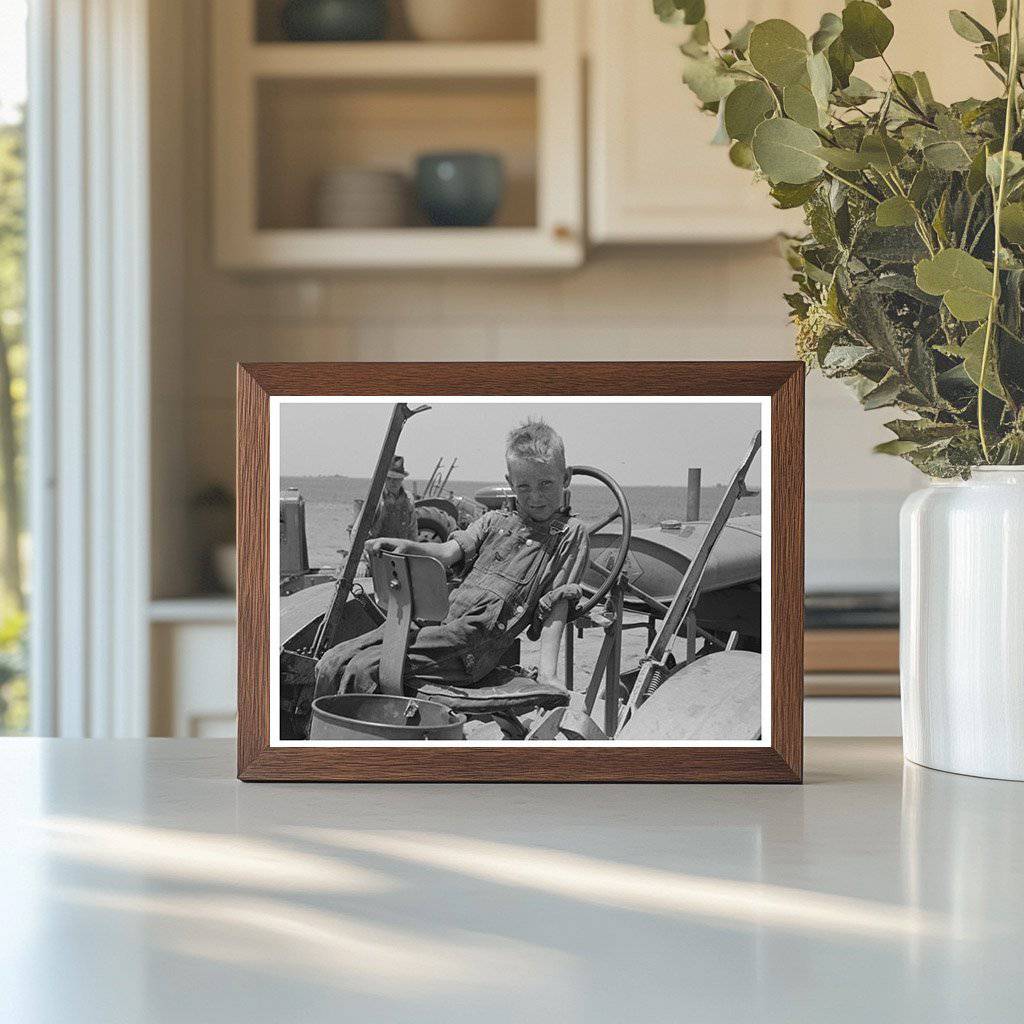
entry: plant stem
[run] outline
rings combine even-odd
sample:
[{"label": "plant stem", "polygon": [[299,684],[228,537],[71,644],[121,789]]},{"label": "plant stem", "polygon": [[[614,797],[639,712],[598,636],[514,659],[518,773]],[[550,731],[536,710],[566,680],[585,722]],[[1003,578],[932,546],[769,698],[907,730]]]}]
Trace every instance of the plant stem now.
[{"label": "plant stem", "polygon": [[862,194],[872,202],[876,204],[879,202],[878,198],[857,184],[835,174],[826,167],[823,169],[823,173]]},{"label": "plant stem", "polygon": [[1011,0],[1009,13],[1010,55],[1010,71],[1007,84],[1006,107],[998,189],[995,199],[994,216],[994,245],[992,287],[979,375],[977,409],[979,433],[983,454],[987,463],[992,463],[984,423],[984,387],[994,325],[997,318],[1001,245],[1001,217],[1005,194],[1007,161],[1016,106],[1016,93],[1019,56],[1019,24],[1020,0]]},{"label": "plant stem", "polygon": [[755,71],[753,75],[764,84],[772,98],[775,105],[777,115],[780,117],[784,116],[783,108],[780,100],[770,82],[762,75]]}]

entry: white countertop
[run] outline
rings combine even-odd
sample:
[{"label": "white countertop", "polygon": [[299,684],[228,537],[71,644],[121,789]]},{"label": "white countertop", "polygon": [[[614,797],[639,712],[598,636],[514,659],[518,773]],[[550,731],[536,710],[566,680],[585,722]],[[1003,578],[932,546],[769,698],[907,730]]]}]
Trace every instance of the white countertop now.
[{"label": "white countertop", "polygon": [[370,1022],[624,1021],[635,1022],[1004,1022],[1019,1018],[1024,1004],[1024,785],[947,775],[903,763],[895,740],[809,740],[805,786],[243,785],[234,780],[234,745],[226,741],[92,741],[0,740],[0,1021],[5,1022]]}]

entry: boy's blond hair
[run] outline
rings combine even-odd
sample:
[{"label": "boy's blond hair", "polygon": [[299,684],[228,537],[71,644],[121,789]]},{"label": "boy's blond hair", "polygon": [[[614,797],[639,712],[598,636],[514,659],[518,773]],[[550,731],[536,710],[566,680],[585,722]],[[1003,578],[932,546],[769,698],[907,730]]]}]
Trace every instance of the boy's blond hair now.
[{"label": "boy's blond hair", "polygon": [[521,459],[542,462],[557,462],[563,472],[566,467],[564,443],[560,435],[542,419],[531,419],[511,430],[507,438],[506,461]]}]

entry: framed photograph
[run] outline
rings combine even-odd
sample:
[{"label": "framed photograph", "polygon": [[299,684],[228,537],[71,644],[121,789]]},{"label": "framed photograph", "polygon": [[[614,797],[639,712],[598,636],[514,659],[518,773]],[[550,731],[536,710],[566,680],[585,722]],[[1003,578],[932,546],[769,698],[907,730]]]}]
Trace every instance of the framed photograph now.
[{"label": "framed photograph", "polygon": [[583,781],[800,782],[802,771],[803,531],[803,364],[796,362],[491,363],[246,363],[238,366],[238,775],[246,781]]}]

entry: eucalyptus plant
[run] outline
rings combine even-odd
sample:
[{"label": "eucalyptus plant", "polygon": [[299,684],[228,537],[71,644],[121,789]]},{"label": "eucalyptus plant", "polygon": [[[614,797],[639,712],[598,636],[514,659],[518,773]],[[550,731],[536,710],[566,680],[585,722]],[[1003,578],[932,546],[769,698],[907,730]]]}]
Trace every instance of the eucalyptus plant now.
[{"label": "eucalyptus plant", "polygon": [[[939,103],[924,72],[894,70],[885,56],[895,30],[885,11],[891,0],[851,0],[840,13],[825,13],[811,36],[783,19],[749,22],[713,43],[703,0],[653,0],[659,18],[692,26],[683,47],[683,80],[718,125],[716,141],[729,145],[729,160],[768,182],[772,199],[779,208],[803,207],[808,232],[784,240],[796,290],[786,296],[796,328],[798,352],[808,366],[850,385],[866,409],[893,407],[906,414],[886,424],[895,437],[875,450],[902,457],[933,477],[967,476],[976,465],[1024,463],[1024,137],[1020,119],[1019,0],[993,0],[989,25],[958,9],[948,12],[952,29],[969,44],[999,85],[997,97]],[[855,73],[864,62],[876,62],[886,85],[877,89]]]}]

